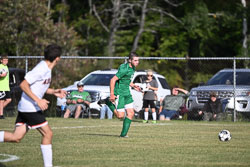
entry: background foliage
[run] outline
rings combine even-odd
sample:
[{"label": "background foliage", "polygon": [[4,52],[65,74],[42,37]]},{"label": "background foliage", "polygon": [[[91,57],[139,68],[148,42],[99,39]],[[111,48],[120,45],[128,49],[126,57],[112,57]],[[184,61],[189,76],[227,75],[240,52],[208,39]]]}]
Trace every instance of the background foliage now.
[{"label": "background foliage", "polygon": [[[249,19],[249,1],[244,8],[240,0],[196,0],[192,1],[186,0],[158,0],[154,1],[142,0],[135,1],[127,0],[100,1],[96,0],[81,1],[81,0],[68,1],[64,0],[0,0],[0,54],[5,54],[17,56],[28,55],[42,55],[44,47],[50,43],[57,43],[63,47],[65,56],[127,56],[130,51],[134,50],[142,57],[244,57],[248,57],[250,52],[249,41],[246,49],[242,48],[243,36],[243,18]],[[225,67],[224,63],[216,64],[216,68],[210,64],[199,62],[195,67],[188,59],[184,62],[164,61],[159,61],[152,63],[145,62],[138,68],[143,69],[150,68],[166,76],[170,86],[177,85],[189,88],[193,85],[198,83],[207,81],[209,77],[219,70]],[[67,62],[62,63],[57,73],[60,78],[60,82],[55,83],[55,86],[60,86],[64,87],[76,80],[81,78],[89,72],[96,69],[117,68],[121,62],[112,60],[105,62],[98,60],[94,60],[94,64],[87,68],[89,61],[93,62],[93,60],[87,60],[75,61],[67,58]],[[206,73],[199,72],[199,67],[207,67]],[[19,62],[14,61],[9,64],[14,66]],[[244,67],[248,67],[249,63],[244,63]],[[34,65],[36,61],[29,64]],[[248,30],[248,39],[250,38]],[[137,43],[135,39],[139,39]]]}]

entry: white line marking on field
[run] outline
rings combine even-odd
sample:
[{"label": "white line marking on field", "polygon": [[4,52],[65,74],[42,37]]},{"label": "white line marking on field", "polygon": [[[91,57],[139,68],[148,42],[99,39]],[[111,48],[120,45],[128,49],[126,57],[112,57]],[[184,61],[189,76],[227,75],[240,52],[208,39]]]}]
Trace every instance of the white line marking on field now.
[{"label": "white line marking on field", "polygon": [[14,161],[20,159],[20,158],[14,155],[4,154],[0,154],[0,156],[9,157],[6,159],[0,159],[0,162],[7,162]]}]

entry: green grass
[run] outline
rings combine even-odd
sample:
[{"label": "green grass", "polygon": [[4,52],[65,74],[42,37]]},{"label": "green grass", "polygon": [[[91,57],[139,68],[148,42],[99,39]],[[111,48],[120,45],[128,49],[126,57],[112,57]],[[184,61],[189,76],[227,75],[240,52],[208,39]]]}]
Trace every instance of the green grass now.
[{"label": "green grass", "polygon": [[[171,167],[193,167],[197,166],[208,167],[220,167],[237,166],[246,167],[250,166],[250,123],[246,122],[213,122],[179,121],[162,122],[155,124],[142,124],[140,119],[133,121],[129,133],[129,138],[118,138],[122,127],[122,121],[116,119],[110,120],[88,119],[80,119],[76,120],[72,119],[52,118],[48,118],[49,123],[53,130],[54,135],[53,142],[53,162],[55,166],[66,167],[82,166],[109,167],[125,166],[134,167],[142,166]],[[40,148],[41,135],[35,130],[30,130],[21,143],[17,144],[13,143],[0,143],[0,154],[7,154],[19,156],[21,159],[13,161],[0,163],[1,167],[42,167],[43,163]],[[0,120],[0,130],[13,130],[15,118],[8,118],[4,120]],[[222,142],[218,140],[218,132],[223,129],[228,129],[232,135],[232,139],[228,142]],[[7,158],[0,155],[0,160]]]}]

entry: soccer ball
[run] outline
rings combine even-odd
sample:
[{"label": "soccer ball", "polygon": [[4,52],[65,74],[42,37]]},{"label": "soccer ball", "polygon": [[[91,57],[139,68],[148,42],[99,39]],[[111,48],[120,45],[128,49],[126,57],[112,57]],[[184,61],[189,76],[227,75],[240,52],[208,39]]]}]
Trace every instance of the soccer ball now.
[{"label": "soccer ball", "polygon": [[227,130],[223,130],[219,132],[218,137],[220,141],[229,141],[231,139],[231,135],[229,131]]},{"label": "soccer ball", "polygon": [[144,92],[149,90],[147,84],[145,83],[143,83],[140,88],[142,88],[140,89]]},{"label": "soccer ball", "polygon": [[6,72],[6,70],[4,69],[0,69],[0,75]]}]

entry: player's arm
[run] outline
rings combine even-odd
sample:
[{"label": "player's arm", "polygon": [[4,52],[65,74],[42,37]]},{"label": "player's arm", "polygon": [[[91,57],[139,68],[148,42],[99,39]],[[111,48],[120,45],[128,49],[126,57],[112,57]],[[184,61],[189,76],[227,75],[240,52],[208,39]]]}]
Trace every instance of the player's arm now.
[{"label": "player's arm", "polygon": [[131,82],[130,85],[130,87],[134,88],[136,91],[142,92],[141,88],[139,87],[141,86],[135,85],[135,84]]},{"label": "player's arm", "polygon": [[46,92],[46,94],[51,94],[57,97],[61,98],[65,97],[67,92],[64,90],[60,89],[56,89],[48,88]]},{"label": "player's arm", "polygon": [[115,98],[116,98],[114,94],[115,84],[117,80],[118,82],[119,78],[115,75],[110,81],[110,100],[111,102],[115,102]]},{"label": "player's arm", "polygon": [[147,88],[150,89],[154,91],[158,91],[158,88],[150,86]]},{"label": "player's arm", "polygon": [[187,90],[180,88],[175,88],[175,89],[184,93],[185,94],[189,93],[188,92]]},{"label": "player's arm", "polygon": [[50,102],[45,99],[40,99],[31,91],[29,83],[25,80],[23,80],[20,85],[20,87],[24,93],[25,93],[33,100],[37,103],[41,110],[46,110],[48,107],[48,103]]}]

